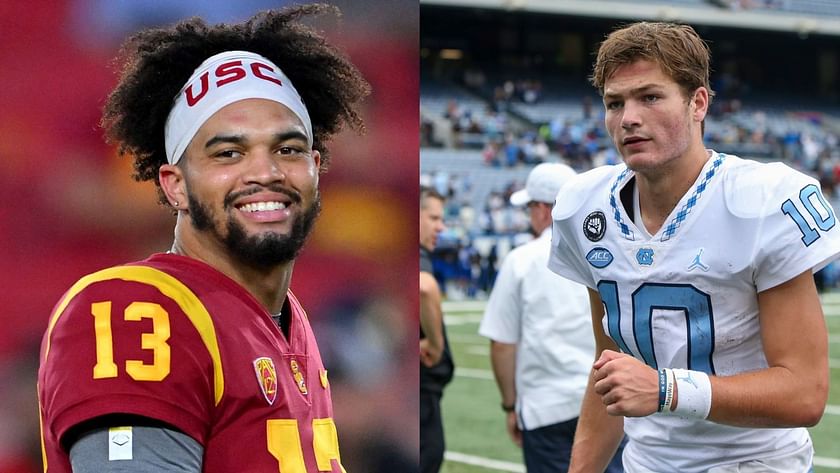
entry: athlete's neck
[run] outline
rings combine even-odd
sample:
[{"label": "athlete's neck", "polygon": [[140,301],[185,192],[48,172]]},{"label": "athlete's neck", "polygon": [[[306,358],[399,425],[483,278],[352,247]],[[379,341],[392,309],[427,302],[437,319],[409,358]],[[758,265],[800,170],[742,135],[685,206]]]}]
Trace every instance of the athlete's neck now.
[{"label": "athlete's neck", "polygon": [[690,190],[711,154],[701,146],[700,150],[691,152],[679,158],[673,160],[653,170],[642,170],[636,172],[636,185],[638,185],[640,213],[641,220],[650,234],[656,234],[683,196]]},{"label": "athlete's neck", "polygon": [[191,229],[186,231],[184,227],[191,224],[181,217],[176,224],[175,239],[170,252],[202,261],[218,270],[238,283],[259,301],[270,314],[281,312],[288,291],[293,271],[294,261],[267,268],[258,268],[244,264],[233,256],[222,243],[218,243],[215,239],[203,238]]}]

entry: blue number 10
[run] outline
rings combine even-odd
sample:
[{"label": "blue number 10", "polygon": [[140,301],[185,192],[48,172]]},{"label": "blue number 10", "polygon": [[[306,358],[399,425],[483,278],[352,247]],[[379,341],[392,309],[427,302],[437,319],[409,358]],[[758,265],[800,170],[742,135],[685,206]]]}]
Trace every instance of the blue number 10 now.
[{"label": "blue number 10", "polygon": [[654,348],[652,316],[654,309],[678,311],[682,311],[685,316],[687,352],[687,368],[714,374],[712,355],[714,348],[714,333],[713,314],[710,296],[691,285],[683,284],[643,283],[632,295],[632,327],[638,353],[633,353],[625,342],[620,332],[621,316],[617,283],[613,281],[600,281],[597,286],[607,315],[607,326],[610,337],[614,340],[621,350],[645,361],[648,366],[658,369]]},{"label": "blue number 10", "polygon": [[[820,230],[827,231],[834,227],[835,223],[835,216],[830,206],[825,200],[818,188],[815,184],[810,184],[801,189],[799,196],[801,202],[813,219]],[[802,233],[802,240],[806,247],[809,246],[820,237],[819,232],[809,224],[792,200],[788,199],[783,203],[781,208],[783,212],[792,218]],[[811,197],[816,195],[817,201],[827,215],[824,219],[821,213],[817,210]]]}]

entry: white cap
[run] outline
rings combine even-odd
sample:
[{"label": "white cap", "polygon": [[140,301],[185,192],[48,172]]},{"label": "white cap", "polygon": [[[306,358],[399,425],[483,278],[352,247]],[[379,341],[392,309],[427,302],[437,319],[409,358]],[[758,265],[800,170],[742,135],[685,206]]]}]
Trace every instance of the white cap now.
[{"label": "white cap", "polygon": [[558,163],[543,163],[534,167],[529,174],[526,183],[525,188],[513,193],[510,198],[511,204],[518,206],[524,205],[532,201],[554,204],[556,196],[561,188],[572,176],[576,175],[575,171],[567,165]]}]

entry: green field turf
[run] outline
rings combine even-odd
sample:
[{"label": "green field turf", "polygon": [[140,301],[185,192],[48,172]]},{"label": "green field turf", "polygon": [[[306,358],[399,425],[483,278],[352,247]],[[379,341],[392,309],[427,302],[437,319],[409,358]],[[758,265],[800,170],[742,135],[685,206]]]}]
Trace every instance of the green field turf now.
[{"label": "green field turf", "polygon": [[[503,413],[499,406],[500,398],[492,373],[489,358],[489,341],[476,333],[483,309],[483,302],[446,302],[444,308],[447,328],[456,365],[456,375],[452,383],[446,388],[442,404],[447,448],[442,473],[470,473],[503,471],[514,472],[525,472],[519,449],[510,441],[505,430]],[[818,426],[810,429],[816,452],[815,473],[840,473],[840,292],[823,296],[823,305],[830,337],[831,387],[827,410]]]}]

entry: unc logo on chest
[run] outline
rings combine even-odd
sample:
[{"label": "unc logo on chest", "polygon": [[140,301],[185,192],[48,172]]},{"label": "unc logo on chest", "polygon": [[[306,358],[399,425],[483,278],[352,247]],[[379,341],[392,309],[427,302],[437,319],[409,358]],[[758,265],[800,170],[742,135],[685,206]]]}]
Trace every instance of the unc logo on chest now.
[{"label": "unc logo on chest", "polygon": [[640,248],[636,254],[636,260],[639,265],[644,266],[649,266],[653,265],[654,261],[654,250],[651,248]]}]

